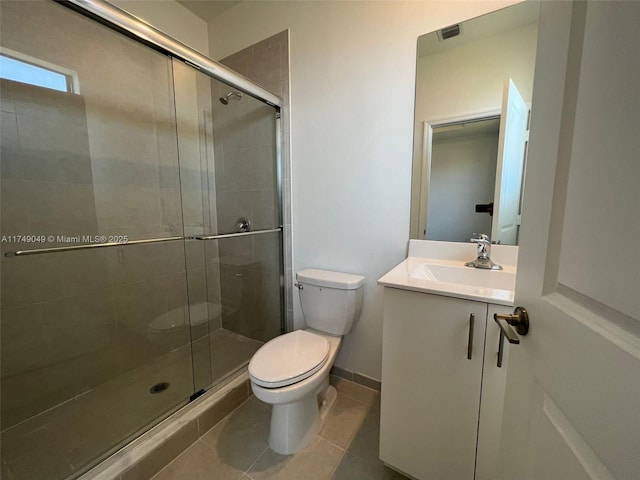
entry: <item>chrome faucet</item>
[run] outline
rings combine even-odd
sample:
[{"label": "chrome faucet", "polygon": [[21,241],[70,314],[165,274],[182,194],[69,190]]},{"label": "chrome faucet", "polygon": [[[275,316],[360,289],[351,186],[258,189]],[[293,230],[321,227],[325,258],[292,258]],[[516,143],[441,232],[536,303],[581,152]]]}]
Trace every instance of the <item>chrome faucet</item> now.
[{"label": "chrome faucet", "polygon": [[466,262],[465,266],[483,269],[498,270],[503,270],[502,266],[494,263],[490,258],[491,243],[488,236],[484,234],[473,234],[477,236],[476,238],[471,238],[470,241],[477,244],[477,258],[472,261]]}]

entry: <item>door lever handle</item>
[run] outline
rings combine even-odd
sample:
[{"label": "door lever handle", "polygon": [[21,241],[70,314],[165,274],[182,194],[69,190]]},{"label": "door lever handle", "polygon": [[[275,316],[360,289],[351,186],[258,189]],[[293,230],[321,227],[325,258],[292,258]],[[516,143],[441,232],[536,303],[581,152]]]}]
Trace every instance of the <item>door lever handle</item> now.
[{"label": "door lever handle", "polygon": [[[516,332],[521,335],[527,335],[529,328],[529,319],[528,314],[525,308],[519,306],[514,310],[514,314],[494,314],[494,319],[500,329],[500,335],[498,349],[497,367],[502,368],[504,349],[504,338],[506,337],[510,344],[519,344],[520,340]],[[513,327],[515,327],[515,332]]]}]

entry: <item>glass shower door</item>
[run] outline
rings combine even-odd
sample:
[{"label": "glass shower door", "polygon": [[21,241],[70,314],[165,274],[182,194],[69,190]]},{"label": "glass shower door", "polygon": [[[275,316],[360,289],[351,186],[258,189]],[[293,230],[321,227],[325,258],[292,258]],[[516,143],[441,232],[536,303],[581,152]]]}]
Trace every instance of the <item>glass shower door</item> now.
[{"label": "glass shower door", "polygon": [[210,387],[247,364],[257,349],[265,342],[281,334],[283,330],[282,251],[277,135],[278,112],[275,108],[236,90],[222,82],[213,79],[174,59],[174,72],[185,230],[194,239],[187,244],[188,272],[196,390]]},{"label": "glass shower door", "polygon": [[[0,2],[2,61],[0,89],[2,131],[0,160],[1,196],[1,431],[2,478],[12,480],[35,479],[55,480],[79,475],[120,446],[189,401],[194,391],[188,315],[188,298],[171,59],[53,2]],[[21,64],[21,73],[10,68]]]}]

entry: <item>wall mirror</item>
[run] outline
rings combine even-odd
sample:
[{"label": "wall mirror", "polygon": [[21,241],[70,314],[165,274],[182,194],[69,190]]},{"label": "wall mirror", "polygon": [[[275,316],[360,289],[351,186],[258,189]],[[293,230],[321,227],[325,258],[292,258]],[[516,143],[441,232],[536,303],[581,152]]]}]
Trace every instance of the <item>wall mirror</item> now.
[{"label": "wall mirror", "polygon": [[517,245],[528,137],[528,126],[537,42],[539,2],[526,1],[516,5],[418,37],[410,238],[434,240],[468,242],[473,233],[486,233],[494,243]]}]

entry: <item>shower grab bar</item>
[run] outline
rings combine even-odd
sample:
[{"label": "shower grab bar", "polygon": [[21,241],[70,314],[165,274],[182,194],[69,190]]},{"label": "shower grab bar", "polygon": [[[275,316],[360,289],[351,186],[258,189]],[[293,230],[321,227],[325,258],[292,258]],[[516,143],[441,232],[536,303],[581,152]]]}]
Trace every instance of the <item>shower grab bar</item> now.
[{"label": "shower grab bar", "polygon": [[270,233],[281,232],[283,227],[279,228],[238,233],[214,235],[201,235],[182,237],[169,237],[139,240],[135,240],[124,242],[112,242],[89,244],[60,247],[55,247],[39,249],[24,250],[5,252],[4,257],[10,257],[25,256],[68,251],[82,250],[96,248],[149,244],[175,241],[198,240],[210,240]]}]

